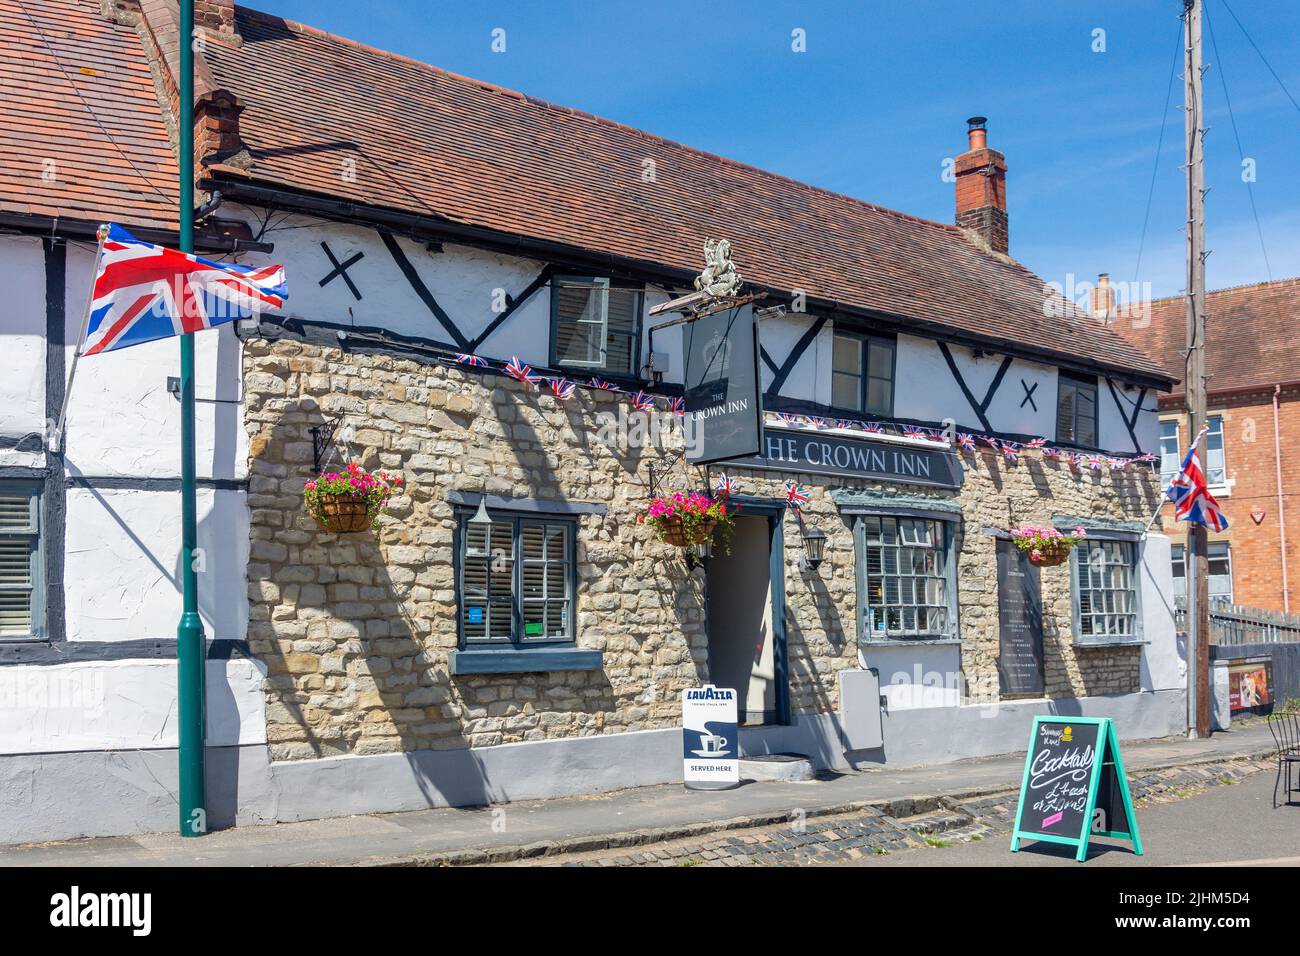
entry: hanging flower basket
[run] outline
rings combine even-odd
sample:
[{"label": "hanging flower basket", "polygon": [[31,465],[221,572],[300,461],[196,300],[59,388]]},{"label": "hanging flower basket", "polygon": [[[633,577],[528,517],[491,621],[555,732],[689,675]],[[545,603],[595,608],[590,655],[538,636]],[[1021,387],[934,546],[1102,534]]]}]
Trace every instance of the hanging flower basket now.
[{"label": "hanging flower basket", "polygon": [[391,496],[401,491],[405,480],[399,475],[394,476],[384,472],[366,472],[357,462],[350,462],[343,472],[328,472],[304,484],[304,508],[322,531],[333,533],[355,533],[369,530],[375,518],[384,511]]},{"label": "hanging flower basket", "polygon": [[1078,527],[1069,535],[1050,527],[1025,526],[1009,532],[1017,546],[1026,553],[1031,564],[1038,567],[1046,567],[1059,566],[1068,560],[1070,551],[1088,534],[1083,527]]},{"label": "hanging flower basket", "polygon": [[731,513],[735,508],[726,502],[700,493],[677,493],[672,495],[650,499],[645,512],[638,515],[637,522],[652,526],[660,540],[677,547],[684,548],[710,541],[719,529],[728,536],[735,523]]}]

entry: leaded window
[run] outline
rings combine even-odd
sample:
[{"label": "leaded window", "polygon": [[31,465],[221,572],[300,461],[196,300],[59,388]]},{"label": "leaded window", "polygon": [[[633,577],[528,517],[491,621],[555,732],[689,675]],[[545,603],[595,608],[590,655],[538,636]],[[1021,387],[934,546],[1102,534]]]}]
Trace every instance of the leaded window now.
[{"label": "leaded window", "polygon": [[573,640],[574,523],[495,514],[489,523],[472,520],[464,514],[460,524],[459,610],[462,640],[467,644],[520,644],[565,642]]},{"label": "leaded window", "polygon": [[865,515],[860,518],[861,575],[864,591],[862,602],[863,632],[867,640],[938,638],[951,636],[953,632],[951,545],[948,523],[930,518]]},{"label": "leaded window", "polygon": [[1136,544],[1126,541],[1094,538],[1081,541],[1071,554],[1076,602],[1076,639],[1082,642],[1137,639],[1138,635],[1138,600],[1136,590]]}]

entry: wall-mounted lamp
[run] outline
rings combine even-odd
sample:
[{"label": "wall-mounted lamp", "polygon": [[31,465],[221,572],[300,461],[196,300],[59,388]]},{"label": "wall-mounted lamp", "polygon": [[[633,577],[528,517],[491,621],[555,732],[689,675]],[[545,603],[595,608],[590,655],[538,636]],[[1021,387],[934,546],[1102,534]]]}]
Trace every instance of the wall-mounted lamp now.
[{"label": "wall-mounted lamp", "polygon": [[823,561],[826,539],[826,534],[817,528],[801,523],[801,531],[804,550],[804,554],[800,560],[799,567],[801,572],[815,572]]}]

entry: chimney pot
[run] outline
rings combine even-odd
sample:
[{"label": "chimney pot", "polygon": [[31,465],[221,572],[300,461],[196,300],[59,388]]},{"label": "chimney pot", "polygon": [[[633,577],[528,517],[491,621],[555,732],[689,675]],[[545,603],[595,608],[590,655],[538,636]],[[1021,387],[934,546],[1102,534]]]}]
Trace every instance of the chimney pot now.
[{"label": "chimney pot", "polygon": [[967,119],[969,150],[957,157],[954,170],[956,179],[956,224],[974,233],[995,252],[1004,254],[1008,252],[1009,245],[1005,190],[1006,164],[1003,154],[987,146],[987,117],[974,116]]}]

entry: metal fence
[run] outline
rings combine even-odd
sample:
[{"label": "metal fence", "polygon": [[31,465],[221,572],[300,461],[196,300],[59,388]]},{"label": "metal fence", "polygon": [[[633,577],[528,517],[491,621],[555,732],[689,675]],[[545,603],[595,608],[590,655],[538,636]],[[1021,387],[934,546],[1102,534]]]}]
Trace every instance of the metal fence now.
[{"label": "metal fence", "polygon": [[[1229,645],[1281,642],[1300,642],[1300,615],[1249,607],[1216,600],[1211,602],[1210,617],[1210,640],[1212,644]],[[1185,632],[1187,627],[1186,598],[1181,596],[1175,599],[1175,618],[1178,631]]]}]

